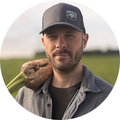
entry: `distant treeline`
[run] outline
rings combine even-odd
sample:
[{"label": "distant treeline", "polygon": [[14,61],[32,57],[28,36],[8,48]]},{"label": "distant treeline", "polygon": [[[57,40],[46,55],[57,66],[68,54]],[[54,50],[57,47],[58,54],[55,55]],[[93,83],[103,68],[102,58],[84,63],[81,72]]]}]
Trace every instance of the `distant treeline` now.
[{"label": "distant treeline", "polygon": [[[119,55],[119,50],[109,50],[105,52],[98,50],[94,50],[92,51],[84,51],[83,54],[86,55]],[[37,52],[35,53],[35,57],[44,56],[45,56],[45,51],[41,51],[43,52]]]},{"label": "distant treeline", "polygon": [[119,50],[108,50],[105,52],[98,50],[95,50],[91,51],[84,51],[84,54],[87,55],[92,55],[90,54],[95,55],[119,55]]}]

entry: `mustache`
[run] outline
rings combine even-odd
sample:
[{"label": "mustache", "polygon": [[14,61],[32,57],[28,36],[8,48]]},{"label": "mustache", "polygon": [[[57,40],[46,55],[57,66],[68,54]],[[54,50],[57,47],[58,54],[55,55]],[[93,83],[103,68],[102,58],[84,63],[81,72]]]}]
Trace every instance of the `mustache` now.
[{"label": "mustache", "polygon": [[59,54],[66,53],[70,55],[71,57],[72,55],[72,54],[69,50],[65,49],[61,49],[63,50],[57,50],[54,52],[53,53],[53,57],[54,57]]}]

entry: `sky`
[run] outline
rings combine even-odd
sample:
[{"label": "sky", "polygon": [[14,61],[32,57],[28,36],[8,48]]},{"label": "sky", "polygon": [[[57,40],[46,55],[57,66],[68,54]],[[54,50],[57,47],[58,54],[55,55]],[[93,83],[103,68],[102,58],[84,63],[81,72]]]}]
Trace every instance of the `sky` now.
[{"label": "sky", "polygon": [[[6,34],[3,41],[1,49],[1,58],[12,58],[29,57],[33,57],[35,54],[35,52],[42,51],[44,51],[44,48],[41,41],[41,36],[39,33],[42,29],[42,16],[45,10],[55,4],[59,3],[61,1],[57,0],[59,1],[50,1],[38,4],[30,8],[19,15],[18,16],[11,24],[11,25],[7,31],[6,29]],[[81,11],[83,15],[84,22],[86,30],[86,31],[89,35],[89,38],[87,46],[85,50],[85,51],[92,50],[100,50],[105,51],[109,49],[116,50],[118,49],[118,46],[117,41],[114,34],[112,30],[106,21],[96,12],[90,8],[86,6],[76,2],[70,1],[64,1],[64,2],[77,6]]]}]

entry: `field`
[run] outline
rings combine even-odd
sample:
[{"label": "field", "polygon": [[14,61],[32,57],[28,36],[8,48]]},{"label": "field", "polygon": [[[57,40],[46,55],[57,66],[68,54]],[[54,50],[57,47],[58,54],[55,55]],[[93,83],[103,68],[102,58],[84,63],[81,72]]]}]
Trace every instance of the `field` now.
[{"label": "field", "polygon": [[[117,77],[119,69],[119,57],[115,55],[113,55],[109,56],[111,55],[104,56],[106,55],[95,56],[92,55],[86,56],[87,55],[83,56],[82,60],[82,64],[86,65],[89,69],[90,70],[97,76],[103,79],[113,85],[115,84]],[[41,58],[25,59],[12,59],[0,60],[1,64],[1,69],[4,81],[6,85],[19,73],[20,69],[22,64],[28,61],[38,59],[44,58],[46,57],[41,57]],[[14,97],[15,99],[15,97],[17,93],[18,92],[16,92],[11,95]]]}]

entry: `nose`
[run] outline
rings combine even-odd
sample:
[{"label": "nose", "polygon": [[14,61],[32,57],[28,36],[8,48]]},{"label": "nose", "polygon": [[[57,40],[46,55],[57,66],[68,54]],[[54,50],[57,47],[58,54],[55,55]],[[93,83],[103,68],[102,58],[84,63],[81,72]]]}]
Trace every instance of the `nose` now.
[{"label": "nose", "polygon": [[59,37],[56,44],[56,48],[59,49],[63,49],[67,48],[67,43],[66,43],[64,38],[63,37]]},{"label": "nose", "polygon": [[57,45],[56,44],[56,48],[63,48],[63,49],[67,48],[67,45],[61,45],[63,46]]}]

